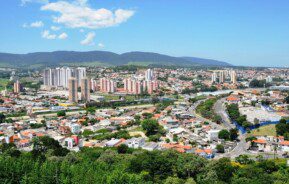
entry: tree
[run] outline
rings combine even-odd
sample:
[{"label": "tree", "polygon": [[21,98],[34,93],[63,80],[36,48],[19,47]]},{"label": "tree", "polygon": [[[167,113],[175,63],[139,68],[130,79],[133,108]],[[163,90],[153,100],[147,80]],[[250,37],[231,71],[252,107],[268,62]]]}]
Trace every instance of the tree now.
[{"label": "tree", "polygon": [[286,98],[285,96],[284,102],[288,104],[289,104],[289,94]]},{"label": "tree", "polygon": [[0,113],[0,123],[4,123],[5,121],[5,115],[2,113]]},{"label": "tree", "polygon": [[229,140],[230,138],[230,134],[228,130],[222,129],[224,130],[221,130],[218,134],[218,138],[220,139]]},{"label": "tree", "polygon": [[216,147],[218,153],[224,153],[225,151],[224,146],[222,144],[218,144]]},{"label": "tree", "polygon": [[164,184],[183,184],[183,180],[177,177],[173,177],[169,176],[164,182]]},{"label": "tree", "polygon": [[146,131],[146,135],[148,136],[157,134],[159,132],[161,128],[157,121],[152,119],[147,119],[143,120],[141,124],[142,128]]},{"label": "tree", "polygon": [[230,129],[230,140],[232,141],[237,139],[238,137],[238,131],[235,127],[235,129]]},{"label": "tree", "polygon": [[66,112],[64,111],[58,111],[57,114],[58,117],[65,116],[66,116]]},{"label": "tree", "polygon": [[241,155],[235,158],[236,162],[240,163],[241,164],[250,164],[254,162],[252,159],[249,159],[248,155]]},{"label": "tree", "polygon": [[120,154],[124,154],[128,152],[129,147],[127,145],[123,144],[122,144],[118,146],[117,149],[118,153]]}]

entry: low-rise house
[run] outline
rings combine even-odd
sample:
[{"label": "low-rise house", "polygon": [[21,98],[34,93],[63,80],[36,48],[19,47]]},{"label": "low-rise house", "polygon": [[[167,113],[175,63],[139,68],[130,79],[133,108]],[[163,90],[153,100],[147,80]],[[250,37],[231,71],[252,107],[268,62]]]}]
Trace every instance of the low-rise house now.
[{"label": "low-rise house", "polygon": [[281,150],[281,151],[285,152],[289,152],[289,141],[283,141],[279,143]]},{"label": "low-rise house", "polygon": [[145,139],[140,137],[138,138],[133,138],[126,140],[125,144],[129,147],[132,148],[138,148],[142,147],[145,143]]},{"label": "low-rise house", "polygon": [[214,158],[214,153],[212,149],[197,149],[195,150],[195,154],[196,154],[205,158],[211,159]]},{"label": "low-rise house", "polygon": [[158,143],[154,142],[147,142],[142,146],[141,147],[141,148],[146,150],[151,151],[158,149],[158,145],[159,147]]},{"label": "low-rise house", "polygon": [[217,141],[218,139],[218,135],[220,131],[221,130],[209,130],[207,133],[207,137],[209,141]]},{"label": "low-rise house", "polygon": [[187,152],[191,152],[189,151],[192,150],[192,146],[190,145],[183,145],[176,143],[164,143],[166,144],[161,144],[161,148],[164,149],[173,149],[179,152],[183,153]]}]

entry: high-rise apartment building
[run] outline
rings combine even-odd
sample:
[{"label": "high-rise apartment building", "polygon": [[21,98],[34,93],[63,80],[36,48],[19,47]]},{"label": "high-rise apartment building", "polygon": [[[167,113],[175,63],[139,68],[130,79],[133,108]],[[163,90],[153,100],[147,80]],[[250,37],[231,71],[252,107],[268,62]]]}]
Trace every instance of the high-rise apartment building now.
[{"label": "high-rise apartment building", "polygon": [[89,83],[90,81],[86,78],[82,78],[81,81],[81,100],[84,101],[89,102],[90,100],[90,87]]},{"label": "high-rise apartment building", "polygon": [[224,83],[225,81],[225,72],[224,71],[220,71],[219,74],[219,83]]},{"label": "high-rise apartment building", "polygon": [[19,81],[17,80],[14,84],[14,90],[13,88],[14,93],[20,93],[21,91],[21,86]]},{"label": "high-rise apartment building", "polygon": [[234,71],[232,70],[230,74],[231,82],[234,84],[238,83],[237,82],[237,76],[236,71]]},{"label": "high-rise apartment building", "polygon": [[145,75],[145,79],[146,81],[150,81],[153,80],[154,74],[153,70],[152,69],[148,69],[147,71],[146,69]]},{"label": "high-rise apartment building", "polygon": [[72,77],[71,78],[70,77],[68,81],[69,97],[69,101],[74,103],[76,102],[77,104],[78,100],[78,87],[76,78]]}]

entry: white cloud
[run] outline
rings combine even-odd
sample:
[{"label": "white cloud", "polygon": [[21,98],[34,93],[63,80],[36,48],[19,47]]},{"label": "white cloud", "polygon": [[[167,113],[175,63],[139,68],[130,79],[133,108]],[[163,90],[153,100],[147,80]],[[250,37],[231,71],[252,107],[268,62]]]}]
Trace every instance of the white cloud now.
[{"label": "white cloud", "polygon": [[23,6],[28,3],[37,3],[46,4],[50,2],[47,0],[21,0],[21,4],[19,5]]},{"label": "white cloud", "polygon": [[28,27],[37,28],[45,26],[43,25],[45,24],[41,21],[35,21],[37,22],[33,22],[29,24],[25,23],[21,26],[24,28],[30,28]]},{"label": "white cloud", "polygon": [[78,30],[82,33],[86,30],[83,29]]},{"label": "white cloud", "polygon": [[50,26],[51,30],[56,31],[60,30],[61,28],[57,26],[51,26],[51,28]]},{"label": "white cloud", "polygon": [[127,21],[131,17],[136,13],[132,10],[119,9],[112,11],[103,8],[99,9],[93,9],[87,4],[87,0],[78,0],[73,2],[61,1],[46,4],[41,7],[41,10],[46,11],[53,11],[58,13],[61,15],[54,16],[53,21],[60,24],[63,24],[68,27],[73,28],[87,28],[94,29],[115,26]]},{"label": "white cloud", "polygon": [[49,39],[56,39],[57,35],[53,34],[52,33],[51,35],[49,30],[46,30],[42,32],[42,38]]},{"label": "white cloud", "polygon": [[60,39],[66,39],[68,36],[65,32],[61,34],[57,37]]},{"label": "white cloud", "polygon": [[105,47],[103,43],[99,43],[98,46],[98,47],[103,48]]},{"label": "white cloud", "polygon": [[94,45],[95,32],[94,34],[94,32],[90,32],[86,35],[85,39],[80,42],[82,45]]},{"label": "white cloud", "polygon": [[44,25],[42,21],[37,21],[32,23],[31,22],[30,27],[43,27]]}]

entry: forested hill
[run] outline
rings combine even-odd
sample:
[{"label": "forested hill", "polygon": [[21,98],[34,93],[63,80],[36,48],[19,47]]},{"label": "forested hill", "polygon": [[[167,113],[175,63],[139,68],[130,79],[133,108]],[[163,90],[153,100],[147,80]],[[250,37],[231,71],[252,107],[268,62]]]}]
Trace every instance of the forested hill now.
[{"label": "forested hill", "polygon": [[0,66],[21,66],[42,65],[47,66],[67,64],[86,65],[98,65],[102,66],[106,65],[111,66],[132,64],[135,65],[156,65],[179,66],[231,66],[230,64],[223,62],[215,60],[198,58],[188,57],[175,57],[162,54],[155,53],[149,52],[130,52],[121,54],[117,54],[112,52],[102,51],[90,51],[86,52],[64,51],[56,51],[54,52],[40,52],[24,54],[20,54],[0,53]]},{"label": "forested hill", "polygon": [[289,183],[289,169],[286,165],[286,160],[264,160],[261,156],[257,157],[255,161],[245,156],[236,157],[236,162],[233,162],[226,158],[210,161],[193,154],[184,153],[180,153],[171,150],[163,151],[154,151],[150,152],[143,150],[134,150],[122,145],[117,148],[85,148],[78,152],[71,152],[61,147],[57,141],[47,137],[42,137],[34,141],[34,148],[32,152],[19,152],[12,143],[0,145],[1,152],[0,159],[0,183],[27,183],[52,184],[56,183],[79,184],[89,184],[93,183],[102,184],[151,184],[155,183],[174,184],[192,184],[196,183],[205,184],[266,184]]}]

